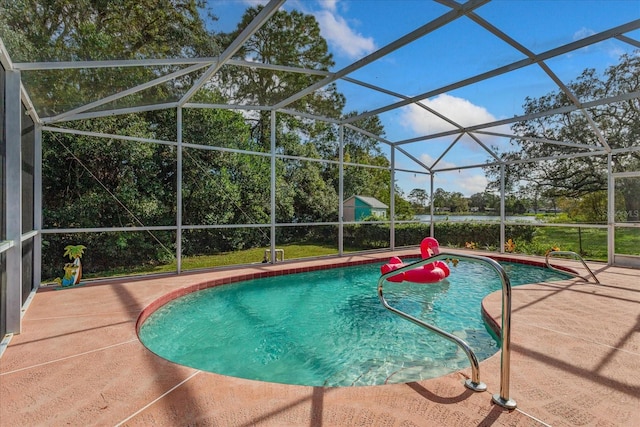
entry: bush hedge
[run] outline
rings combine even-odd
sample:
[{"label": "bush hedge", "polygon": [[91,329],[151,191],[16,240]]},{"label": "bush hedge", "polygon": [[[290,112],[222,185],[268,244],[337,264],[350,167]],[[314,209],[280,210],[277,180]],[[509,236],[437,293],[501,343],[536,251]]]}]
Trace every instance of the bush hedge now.
[{"label": "bush hedge", "polygon": [[[500,244],[500,223],[449,222],[437,222],[434,226],[434,236],[442,246],[457,247],[464,247],[468,243],[473,243],[476,248],[483,248],[498,249]],[[360,249],[380,249],[389,247],[389,237],[390,233],[388,224],[361,224],[345,226],[344,239],[344,246]],[[395,243],[397,247],[417,245],[425,237],[430,235],[430,224],[400,224],[395,226]],[[535,226],[505,226],[505,237],[519,244],[532,243],[535,231]]]}]

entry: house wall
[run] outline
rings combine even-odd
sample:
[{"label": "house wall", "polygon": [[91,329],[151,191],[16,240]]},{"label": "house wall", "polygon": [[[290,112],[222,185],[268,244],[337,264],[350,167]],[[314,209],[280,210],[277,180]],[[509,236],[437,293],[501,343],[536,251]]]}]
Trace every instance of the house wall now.
[{"label": "house wall", "polygon": [[346,221],[355,221],[355,212],[354,199],[349,199],[344,202],[343,207],[343,220]]},{"label": "house wall", "polygon": [[359,221],[371,215],[371,208],[369,205],[358,199],[355,199],[355,221]]},{"label": "house wall", "polygon": [[386,209],[376,208],[372,208],[371,211],[371,216],[375,216],[376,218],[385,219],[387,218],[387,211]]}]

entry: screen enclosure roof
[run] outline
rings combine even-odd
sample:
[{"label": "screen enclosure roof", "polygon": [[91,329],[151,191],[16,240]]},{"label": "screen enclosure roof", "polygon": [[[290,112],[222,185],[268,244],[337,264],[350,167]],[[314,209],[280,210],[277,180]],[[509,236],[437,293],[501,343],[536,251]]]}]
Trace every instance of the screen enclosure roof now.
[{"label": "screen enclosure roof", "polygon": [[[525,141],[571,147],[571,155],[608,154],[619,149],[593,119],[599,108],[638,101],[640,85],[600,97],[582,98],[571,86],[585,69],[592,68],[600,75],[620,61],[621,56],[640,56],[640,1],[494,1],[484,0],[394,1],[306,2],[270,0],[254,19],[224,50],[214,57],[187,57],[58,61],[37,60],[24,63],[14,59],[11,67],[21,71],[25,98],[31,104],[36,120],[45,125],[62,126],[68,121],[167,108],[229,108],[247,111],[267,110],[340,124],[357,129],[359,120],[376,114],[385,126],[385,135],[375,137],[388,149],[396,147],[396,165],[418,166],[429,172],[499,162],[500,149]],[[299,68],[277,63],[266,64],[238,57],[237,51],[281,9],[315,15],[336,65],[330,71]],[[223,104],[204,105],[197,102],[199,91],[219,85],[218,72],[239,67],[259,68],[280,75],[303,73],[310,75],[313,83],[299,92],[274,94],[270,105],[253,105],[232,96]],[[564,140],[514,134],[513,123],[568,113],[584,119],[591,137],[588,141]],[[339,119],[317,116],[297,108],[308,95],[322,94],[331,83],[346,97],[345,115]],[[543,97],[550,93],[564,93],[567,104],[551,110],[527,114],[523,107],[525,100]],[[218,19],[215,24],[229,32],[239,23],[239,15],[226,12],[223,1],[208,4]],[[139,80],[127,79],[127,87],[113,84],[120,74],[132,69],[140,69]],[[85,85],[80,97],[64,101],[55,92]],[[9,52],[10,58],[20,58],[19,53]],[[112,78],[103,78],[106,71]]]}]

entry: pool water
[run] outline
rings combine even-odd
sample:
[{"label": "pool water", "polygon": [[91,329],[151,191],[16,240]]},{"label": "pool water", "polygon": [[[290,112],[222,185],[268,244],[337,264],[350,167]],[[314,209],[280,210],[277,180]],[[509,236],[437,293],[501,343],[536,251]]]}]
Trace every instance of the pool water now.
[{"label": "pool water", "polygon": [[[331,387],[371,385],[407,382],[437,377],[469,366],[468,357],[455,344],[384,309],[377,296],[377,283],[380,276],[380,264],[370,264],[259,279],[202,290],[171,301],[154,312],[139,329],[140,339],[151,351],[170,361],[202,370],[236,377],[281,383]],[[480,361],[499,351],[498,344],[481,319],[481,299],[502,287],[497,273],[487,264],[461,259],[448,278],[439,283],[426,285],[387,282],[384,286],[385,297],[391,305],[462,338],[472,347]],[[568,276],[543,268],[513,263],[502,263],[513,285],[564,279]]]}]

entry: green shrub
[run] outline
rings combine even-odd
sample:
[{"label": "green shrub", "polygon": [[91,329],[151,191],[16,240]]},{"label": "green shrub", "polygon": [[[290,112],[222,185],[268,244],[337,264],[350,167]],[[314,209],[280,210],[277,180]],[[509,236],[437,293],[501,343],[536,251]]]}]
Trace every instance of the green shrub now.
[{"label": "green shrub", "polygon": [[[434,236],[442,246],[459,247],[465,247],[466,242],[474,242],[478,248],[489,248],[496,251],[500,246],[500,223],[451,222],[445,221],[436,223],[434,227]],[[389,224],[358,224],[344,227],[344,245],[358,249],[380,249],[389,247]],[[419,245],[424,238],[430,235],[430,224],[397,224],[395,228],[395,246],[398,247]],[[532,242],[535,231],[535,226],[506,226],[505,233],[506,237],[511,239],[518,245]]]},{"label": "green shrub", "polygon": [[[460,247],[464,247],[467,242],[474,242],[478,248],[500,248],[500,223],[494,223],[451,222],[446,221],[444,222],[437,222],[434,227],[434,237],[442,243],[445,241],[447,246]],[[512,240],[517,244],[528,243],[532,241],[535,233],[535,227],[531,226],[505,226],[505,237]]]}]

